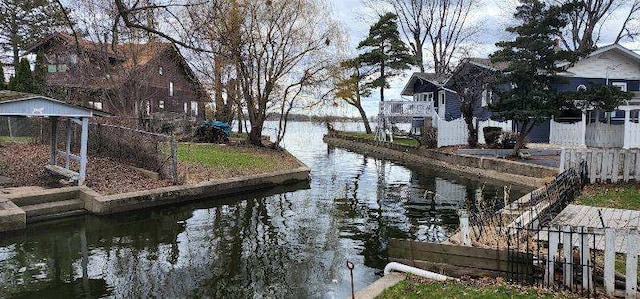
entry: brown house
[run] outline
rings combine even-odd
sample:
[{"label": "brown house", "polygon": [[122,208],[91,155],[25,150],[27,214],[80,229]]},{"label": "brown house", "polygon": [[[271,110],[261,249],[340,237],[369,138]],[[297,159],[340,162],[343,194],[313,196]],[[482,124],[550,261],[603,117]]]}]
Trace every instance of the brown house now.
[{"label": "brown house", "polygon": [[56,33],[45,38],[30,48],[29,52],[43,55],[46,66],[46,93],[69,102],[107,111],[119,116],[145,118],[157,113],[165,113],[170,112],[196,119],[204,119],[204,106],[209,100],[206,90],[194,74],[177,48],[171,43],[150,42],[145,44],[120,44],[114,47],[109,44],[94,43],[83,39],[76,40],[73,36],[65,33]]}]

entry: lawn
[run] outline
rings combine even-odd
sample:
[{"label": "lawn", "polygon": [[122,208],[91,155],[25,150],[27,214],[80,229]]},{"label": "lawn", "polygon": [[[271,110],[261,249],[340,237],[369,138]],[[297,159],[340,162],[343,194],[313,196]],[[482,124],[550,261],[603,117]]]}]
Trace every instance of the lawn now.
[{"label": "lawn", "polygon": [[613,208],[622,209],[640,210],[640,184],[621,184],[619,185],[603,184],[598,185],[589,185],[585,187],[581,196],[576,199],[576,204],[592,206]]},{"label": "lawn", "polygon": [[181,165],[180,173],[187,173],[186,181],[191,183],[205,180],[229,178],[234,176],[255,174],[292,169],[298,167],[297,161],[292,157],[283,151],[269,149],[250,146],[238,146],[190,143],[180,143],[178,147],[178,159]]},{"label": "lawn", "polygon": [[493,281],[455,282],[441,283],[415,277],[410,275],[406,279],[387,289],[376,298],[568,298],[572,298],[572,294],[562,293],[552,293],[548,291],[499,283]]}]

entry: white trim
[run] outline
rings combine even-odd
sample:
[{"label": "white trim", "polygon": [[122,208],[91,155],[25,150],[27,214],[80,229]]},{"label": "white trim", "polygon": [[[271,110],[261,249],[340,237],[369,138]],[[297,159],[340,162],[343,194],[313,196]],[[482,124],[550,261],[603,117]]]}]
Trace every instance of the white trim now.
[{"label": "white trim", "polygon": [[623,91],[628,91],[628,89],[627,82],[610,82],[611,85],[614,86],[618,87]]}]

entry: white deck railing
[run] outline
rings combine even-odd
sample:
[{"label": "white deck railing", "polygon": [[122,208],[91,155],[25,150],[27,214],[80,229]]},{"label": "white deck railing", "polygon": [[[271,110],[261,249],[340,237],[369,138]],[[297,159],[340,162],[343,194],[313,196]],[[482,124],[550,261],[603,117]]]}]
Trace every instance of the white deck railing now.
[{"label": "white deck railing", "polygon": [[434,111],[433,102],[429,101],[385,101],[380,103],[380,111],[384,116],[391,117],[397,116],[402,117],[427,117],[432,116]]}]

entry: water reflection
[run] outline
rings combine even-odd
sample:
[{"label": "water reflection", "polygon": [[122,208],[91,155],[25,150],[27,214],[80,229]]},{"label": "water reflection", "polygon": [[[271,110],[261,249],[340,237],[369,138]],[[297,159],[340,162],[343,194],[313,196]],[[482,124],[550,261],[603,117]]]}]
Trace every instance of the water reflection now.
[{"label": "water reflection", "polygon": [[[355,285],[358,290],[376,279],[387,261],[387,246],[390,236],[432,241],[442,240],[457,224],[457,208],[475,205],[478,192],[485,201],[502,201],[502,186],[457,177],[427,168],[411,169],[392,163],[338,149],[327,148],[321,141],[323,127],[300,122],[291,127],[285,146],[312,169],[311,185],[281,188],[227,198],[105,217],[86,216],[32,225],[25,232],[0,236],[0,297],[160,297],[211,297],[220,298],[273,297],[277,298],[344,297],[351,292],[345,260],[355,262]],[[514,197],[523,191],[514,190]]]}]

